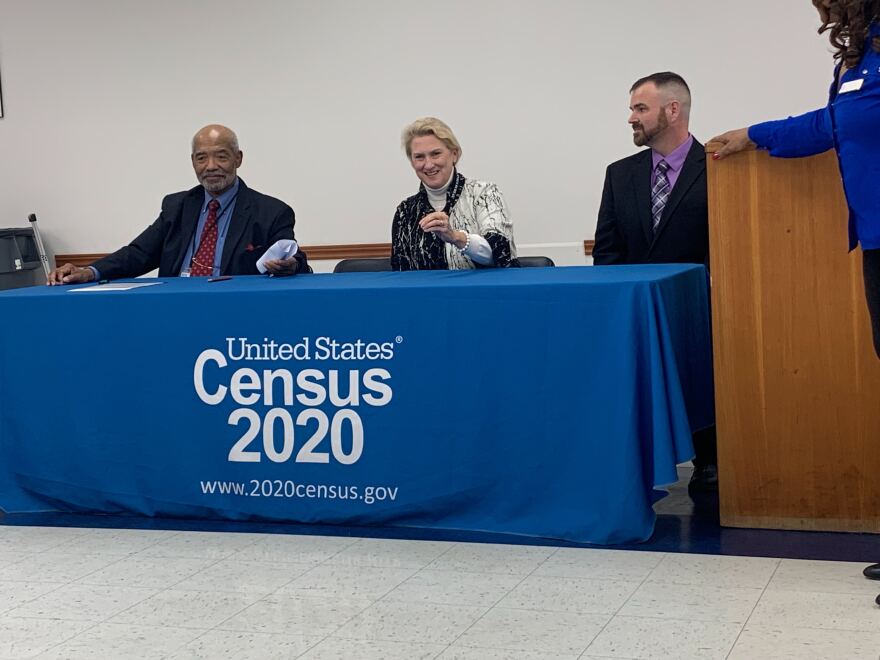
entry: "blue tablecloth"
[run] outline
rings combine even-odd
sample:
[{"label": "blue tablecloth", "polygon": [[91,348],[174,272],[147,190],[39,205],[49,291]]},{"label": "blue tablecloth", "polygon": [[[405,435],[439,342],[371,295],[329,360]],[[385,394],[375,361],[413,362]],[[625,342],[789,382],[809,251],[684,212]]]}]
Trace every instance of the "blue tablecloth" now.
[{"label": "blue tablecloth", "polygon": [[660,266],[547,268],[499,271],[336,274],[284,278],[242,277],[211,283],[202,278],[160,280],[163,284],[124,292],[73,293],[70,287],[37,287],[0,293],[0,507],[8,512],[65,511],[130,512],[146,515],[427,527],[499,532],[607,544],[645,540],[653,531],[652,489],[677,480],[675,465],[692,457],[691,431],[714,421],[706,274],[702,266]]}]

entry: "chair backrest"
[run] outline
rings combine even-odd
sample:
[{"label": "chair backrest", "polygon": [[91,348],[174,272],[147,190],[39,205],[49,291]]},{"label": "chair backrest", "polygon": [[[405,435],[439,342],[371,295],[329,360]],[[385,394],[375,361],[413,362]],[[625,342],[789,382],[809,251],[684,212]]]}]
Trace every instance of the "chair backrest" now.
[{"label": "chair backrest", "polygon": [[543,256],[527,256],[523,257],[518,257],[518,261],[521,267],[554,267],[555,263],[549,257]]},{"label": "chair backrest", "polygon": [[[352,258],[342,260],[337,263],[334,269],[333,273],[354,272],[370,272],[391,271],[391,267],[390,258]],[[542,256],[517,257],[521,267],[554,267],[555,263],[548,257]]]},{"label": "chair backrest", "polygon": [[386,258],[358,258],[344,259],[338,262],[334,268],[334,273],[353,272],[369,272],[392,271],[390,257]]}]

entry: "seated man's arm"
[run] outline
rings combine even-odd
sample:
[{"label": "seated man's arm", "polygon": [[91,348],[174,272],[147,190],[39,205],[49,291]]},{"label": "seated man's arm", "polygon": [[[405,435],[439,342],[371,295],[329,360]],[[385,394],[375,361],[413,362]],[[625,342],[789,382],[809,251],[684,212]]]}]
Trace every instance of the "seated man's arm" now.
[{"label": "seated man's arm", "polygon": [[159,267],[165,242],[170,230],[171,221],[179,215],[182,198],[180,194],[165,196],[162,203],[162,209],[158,218],[129,244],[92,264],[104,279],[132,278],[141,276]]},{"label": "seated man's arm", "polygon": [[606,175],[598,217],[594,246],[592,254],[594,265],[606,265],[626,263],[626,249],[618,227],[610,172],[606,169]]},{"label": "seated man's arm", "polygon": [[106,279],[137,277],[153,270],[159,266],[162,248],[167,231],[167,220],[166,198],[163,202],[163,209],[158,218],[128,245],[95,262],[89,267],[81,268],[69,263],[53,270],[49,275],[47,285],[83,283],[96,280],[99,276]]},{"label": "seated man's arm", "polygon": [[[290,259],[279,259],[267,261],[264,264],[268,272],[273,275],[293,275],[299,273],[311,273],[313,269],[308,265],[307,256],[302,250],[298,250]],[[291,207],[284,205],[273,222],[267,245],[274,245],[278,240],[287,239],[295,239],[294,229],[295,221],[295,213]]]},{"label": "seated man's arm", "polygon": [[138,277],[159,267],[162,248],[167,231],[166,222],[161,214],[158,219],[146,229],[128,245],[94,263],[93,267],[97,269],[105,279],[129,278]]}]

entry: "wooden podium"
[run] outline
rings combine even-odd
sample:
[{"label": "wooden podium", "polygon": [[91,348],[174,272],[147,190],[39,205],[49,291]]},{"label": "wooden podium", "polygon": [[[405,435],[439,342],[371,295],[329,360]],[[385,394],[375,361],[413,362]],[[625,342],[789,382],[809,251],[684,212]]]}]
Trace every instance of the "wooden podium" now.
[{"label": "wooden podium", "polygon": [[847,254],[847,210],[834,152],[804,159],[778,159],[757,151],[744,152],[718,162],[712,160],[713,145],[707,145],[715,387],[718,440],[721,524],[725,526],[812,530],[880,532],[880,362],[874,354],[863,288],[860,251]]}]

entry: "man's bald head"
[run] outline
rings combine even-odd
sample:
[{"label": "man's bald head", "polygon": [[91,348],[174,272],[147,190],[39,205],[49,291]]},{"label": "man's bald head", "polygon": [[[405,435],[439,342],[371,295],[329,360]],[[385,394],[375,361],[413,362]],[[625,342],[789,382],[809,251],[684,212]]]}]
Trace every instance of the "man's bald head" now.
[{"label": "man's bald head", "polygon": [[229,128],[225,126],[217,124],[210,124],[200,129],[192,138],[192,152],[195,153],[197,143],[203,140],[209,139],[215,142],[219,141],[228,144],[232,151],[236,152],[240,151],[237,135]]},{"label": "man's bald head", "polygon": [[230,129],[221,125],[213,124],[204,127],[195,134],[192,140],[192,154],[191,159],[198,180],[209,193],[216,196],[229,189],[235,184],[237,169],[242,164],[243,155],[239,147],[237,135]]}]

